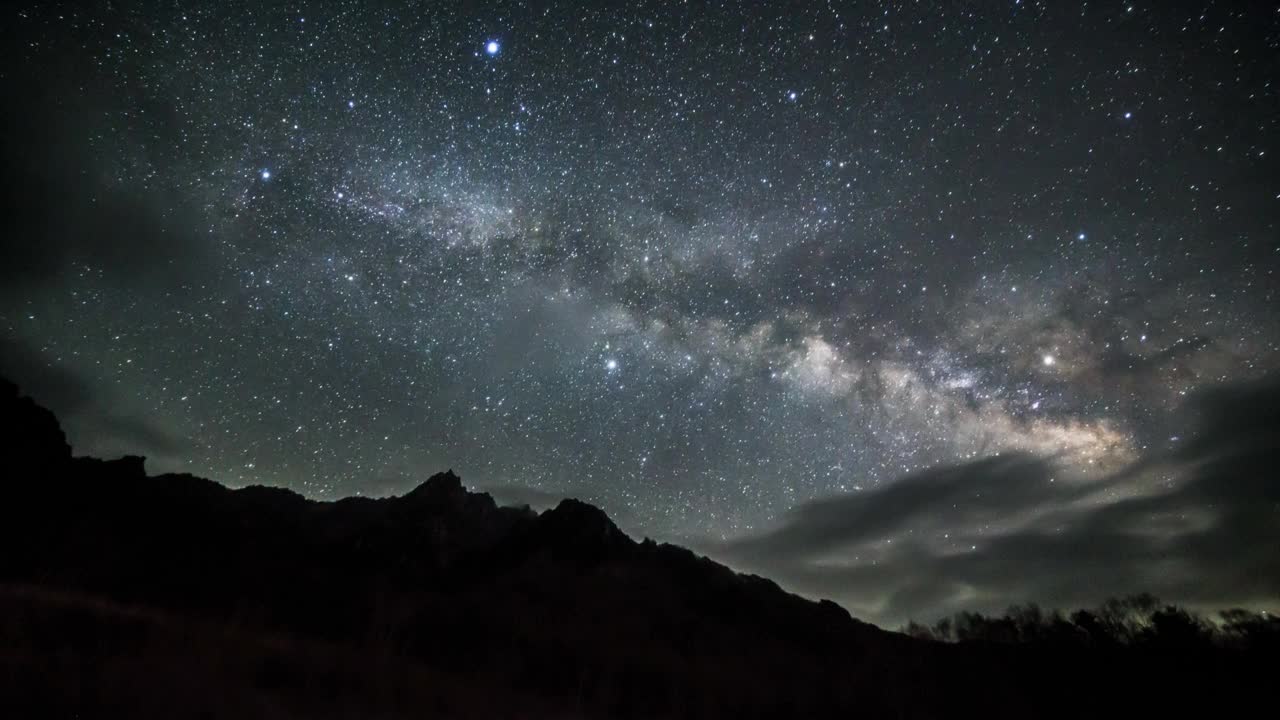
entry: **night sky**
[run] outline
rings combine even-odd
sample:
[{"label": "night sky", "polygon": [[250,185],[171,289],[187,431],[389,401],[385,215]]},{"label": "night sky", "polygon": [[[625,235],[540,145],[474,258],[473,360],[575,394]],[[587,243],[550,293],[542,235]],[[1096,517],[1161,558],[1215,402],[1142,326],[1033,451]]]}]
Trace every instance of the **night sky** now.
[{"label": "night sky", "polygon": [[503,501],[543,507],[569,495],[601,505],[631,534],[682,543],[799,592],[835,598],[859,617],[889,623],[1029,600],[1070,607],[1137,590],[1193,605],[1280,608],[1280,577],[1267,579],[1280,547],[1280,501],[1272,481],[1229,484],[1204,473],[1242,433],[1273,449],[1277,436],[1221,428],[1275,393],[1280,357],[1280,147],[1280,7],[1266,2],[1003,2],[972,3],[616,3],[45,3],[2,10],[6,227],[0,271],[0,369],[61,416],[77,455],[146,454],[150,471],[186,471],[233,485],[278,484],[315,498],[398,494],[447,467]]}]

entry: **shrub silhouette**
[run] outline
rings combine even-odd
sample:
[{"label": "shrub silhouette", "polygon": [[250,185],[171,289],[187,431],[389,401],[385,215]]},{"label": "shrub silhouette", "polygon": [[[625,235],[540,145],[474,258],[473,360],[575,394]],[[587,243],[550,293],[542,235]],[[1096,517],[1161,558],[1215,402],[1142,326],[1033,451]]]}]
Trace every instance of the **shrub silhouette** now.
[{"label": "shrub silhouette", "polygon": [[489,495],[468,492],[453,472],[438,473],[404,497],[314,502],[284,489],[253,487],[235,490],[189,475],[148,476],[139,456],[110,461],[73,457],[54,416],[6,384],[0,386],[0,420],[8,469],[0,520],[0,708],[5,716],[268,717],[843,717],[1036,716],[1235,714],[1264,699],[1279,636],[1275,619],[1241,610],[1226,611],[1213,623],[1145,596],[1123,598],[1069,618],[1027,604],[994,619],[970,612],[898,635],[859,622],[833,603],[804,600],[761,578],[737,573],[685,549],[627,537],[597,508],[571,499],[544,513],[497,506]]},{"label": "shrub silhouette", "polygon": [[1145,647],[1169,649],[1198,650],[1208,647],[1244,649],[1274,649],[1280,634],[1280,619],[1268,614],[1239,609],[1221,611],[1217,622],[1180,607],[1163,603],[1149,593],[1107,599],[1098,608],[1076,610],[1067,619],[1058,611],[1044,611],[1036,605],[1012,605],[1003,616],[992,617],[970,612],[961,612],[926,626],[914,621],[907,622],[902,631],[912,637],[947,642],[976,642],[996,644],[1025,644],[1061,647]]}]

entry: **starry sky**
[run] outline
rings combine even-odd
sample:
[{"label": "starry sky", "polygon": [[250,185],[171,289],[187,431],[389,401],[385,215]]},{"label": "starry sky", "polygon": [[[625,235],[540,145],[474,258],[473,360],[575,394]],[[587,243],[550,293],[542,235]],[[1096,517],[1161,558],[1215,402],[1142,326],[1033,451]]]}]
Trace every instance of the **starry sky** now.
[{"label": "starry sky", "polygon": [[187,471],[227,483],[284,485],[313,498],[398,494],[446,467],[503,501],[543,507],[569,495],[600,504],[630,533],[682,543],[803,593],[835,598],[858,616],[885,623],[1030,600],[1068,606],[1144,589],[1190,605],[1280,607],[1277,562],[1280,498],[1259,457],[1274,452],[1279,358],[1280,174],[1273,140],[1280,136],[1280,8],[1264,2],[1000,2],[628,2],[22,3],[2,10],[6,227],[0,271],[0,369],[61,416],[78,455],[146,454],[151,471]]}]

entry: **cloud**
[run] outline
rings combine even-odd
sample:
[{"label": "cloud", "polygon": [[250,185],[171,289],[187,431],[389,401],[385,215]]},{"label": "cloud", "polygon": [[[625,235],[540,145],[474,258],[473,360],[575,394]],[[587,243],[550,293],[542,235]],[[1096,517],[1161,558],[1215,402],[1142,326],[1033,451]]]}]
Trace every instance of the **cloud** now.
[{"label": "cloud", "polygon": [[770,533],[741,541],[731,547],[731,552],[748,557],[762,555],[781,557],[817,555],[863,543],[893,538],[908,530],[937,530],[991,520],[1057,492],[1050,483],[1055,470],[1048,462],[1026,455],[998,456],[963,465],[936,468],[904,477],[873,490],[810,502],[795,510],[786,524]]},{"label": "cloud", "polygon": [[86,379],[48,358],[43,353],[15,340],[0,337],[0,373],[19,385],[22,394],[32,397],[59,416],[78,412],[91,403],[93,394]]},{"label": "cloud", "polygon": [[[135,88],[120,92],[109,79],[94,77],[92,50],[61,39],[62,48],[47,48],[41,73],[10,73],[0,80],[0,89],[10,106],[23,108],[0,121],[0,179],[7,190],[2,206],[3,230],[0,234],[0,290],[28,298],[30,291],[89,268],[120,284],[136,283],[140,272],[154,286],[173,287],[193,278],[208,262],[204,239],[194,229],[201,214],[195,202],[183,196],[177,188],[143,180],[154,175],[154,166],[182,167],[186,159],[178,152],[180,120],[171,106]],[[141,106],[153,124],[144,132],[119,120]]]},{"label": "cloud", "polygon": [[516,507],[527,506],[536,511],[542,511],[553,507],[570,495],[562,492],[553,492],[530,486],[511,483],[501,483],[472,487],[472,491],[489,493],[498,505]]},{"label": "cloud", "polygon": [[193,442],[157,424],[142,413],[129,410],[124,402],[111,391],[93,384],[89,378],[21,342],[0,337],[0,376],[6,377],[19,386],[21,392],[54,411],[62,422],[77,454],[96,454],[103,449],[166,458],[179,456],[193,449]]},{"label": "cloud", "polygon": [[1117,593],[1150,591],[1165,599],[1195,606],[1280,606],[1280,386],[1280,378],[1217,388],[1194,396],[1182,411],[1197,427],[1178,448],[1149,455],[1108,476],[1094,480],[1073,479],[1052,461],[1019,452],[914,473],[871,490],[803,504],[773,531],[725,544],[711,551],[738,566],[771,575],[801,591],[831,597],[881,622],[897,622],[929,612],[927,619],[958,609],[995,610],[1025,600],[1060,606],[1090,605]]}]

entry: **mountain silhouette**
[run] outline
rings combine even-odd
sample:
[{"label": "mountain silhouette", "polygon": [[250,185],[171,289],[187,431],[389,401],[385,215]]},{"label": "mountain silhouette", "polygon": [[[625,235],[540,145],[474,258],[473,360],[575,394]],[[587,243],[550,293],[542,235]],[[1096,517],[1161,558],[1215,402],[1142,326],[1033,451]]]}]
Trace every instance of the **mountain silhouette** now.
[{"label": "mountain silhouette", "polygon": [[403,496],[315,502],[286,489],[257,486],[235,489],[185,474],[148,475],[140,456],[107,461],[74,456],[54,415],[0,382],[0,436],[7,468],[0,522],[0,707],[8,716],[325,717],[932,717],[980,712],[989,717],[1069,717],[1126,712],[1227,713],[1265,696],[1264,670],[1253,654],[1223,650],[1141,652],[1120,648],[1067,650],[974,643],[953,645],[885,631],[856,620],[835,603],[803,599],[760,577],[740,574],[680,547],[631,539],[595,506],[568,498],[546,512],[500,506],[487,494],[467,491],[453,471],[436,474]]}]

